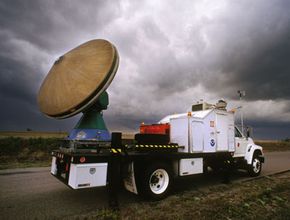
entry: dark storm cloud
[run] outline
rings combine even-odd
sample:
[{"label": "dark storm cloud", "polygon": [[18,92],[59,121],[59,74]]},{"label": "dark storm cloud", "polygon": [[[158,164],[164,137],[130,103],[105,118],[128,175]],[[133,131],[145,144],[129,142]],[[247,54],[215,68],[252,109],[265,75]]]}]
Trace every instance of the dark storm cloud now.
[{"label": "dark storm cloud", "polygon": [[0,45],[1,49],[0,54],[0,86],[1,114],[0,118],[2,130],[12,129],[13,130],[29,128],[41,130],[67,129],[67,123],[72,127],[72,123],[75,119],[59,122],[51,119],[47,119],[39,113],[36,101],[36,95],[39,87],[44,75],[48,71],[51,64],[56,57],[69,50],[77,44],[81,43],[78,38],[81,36],[88,38],[102,29],[100,28],[114,18],[118,9],[118,4],[110,5],[102,1],[88,1],[84,4],[79,4],[75,1],[30,1],[21,0],[17,1],[1,1],[0,6]]},{"label": "dark storm cloud", "polygon": [[149,123],[157,121],[168,114],[188,111],[192,103],[200,99],[215,101],[221,97],[229,100],[234,106],[238,106],[236,90],[243,89],[247,91],[245,106],[248,112],[248,120],[258,126],[264,122],[271,124],[269,131],[259,130],[265,134],[276,126],[278,132],[279,122],[286,121],[284,127],[289,127],[290,119],[289,101],[290,93],[288,82],[290,78],[290,64],[289,60],[290,50],[290,2],[281,0],[233,1],[185,1],[181,4],[177,1],[81,1],[66,0],[62,1],[19,0],[15,1],[3,0],[0,4],[0,96],[2,107],[0,117],[1,129],[24,129],[29,126],[33,129],[48,130],[70,129],[79,116],[72,119],[58,121],[46,118],[39,113],[36,102],[36,95],[41,82],[56,58],[74,47],[88,40],[96,38],[104,38],[113,42],[118,49],[120,56],[120,64],[118,72],[108,91],[110,95],[110,105],[105,114],[109,127],[115,130],[136,130],[142,121]]},{"label": "dark storm cloud", "polygon": [[290,127],[289,123],[285,122],[271,122],[271,123],[260,121],[255,121],[249,120],[251,121],[247,121],[247,124],[253,128],[253,135],[252,135],[254,139],[269,139],[274,137],[275,139],[282,140],[286,139],[288,137],[289,139],[289,133]]},{"label": "dark storm cloud", "polygon": [[275,42],[274,45],[270,45],[265,49],[263,50],[250,61],[245,63],[243,67],[240,68],[240,75],[235,79],[234,83],[243,82],[242,87],[254,95],[248,97],[251,99],[289,99],[290,97],[289,81],[288,81],[290,73],[290,64],[289,60],[290,54],[290,26],[286,27],[289,31],[283,38],[275,39],[279,42]]},{"label": "dark storm cloud", "polygon": [[[173,48],[169,47],[169,40],[163,40],[165,34],[167,34],[167,38],[171,39],[171,34],[175,35],[175,30],[166,30],[169,32],[164,33],[160,30],[159,38],[154,38],[153,46],[143,49],[148,56],[143,56],[138,59],[140,78],[143,83],[154,84],[156,93],[162,97],[167,93],[183,90],[195,86],[199,83],[206,87],[207,91],[231,98],[237,97],[236,90],[241,88],[247,90],[250,95],[246,97],[251,100],[264,99],[289,99],[290,91],[287,79],[289,79],[290,67],[289,57],[290,53],[290,16],[289,12],[290,4],[283,1],[258,1],[252,2],[244,1],[242,2],[228,2],[228,8],[224,13],[217,17],[209,18],[205,16],[198,20],[191,20],[192,24],[187,38],[183,39],[184,50],[187,51],[186,57],[180,59]],[[148,24],[149,30],[161,28],[155,25],[154,21]],[[153,34],[145,31],[144,38],[148,41]]]},{"label": "dark storm cloud", "polygon": [[118,11],[118,3],[110,4],[106,1],[96,1],[90,0],[83,2],[68,0],[61,1],[53,0],[49,1],[29,0],[17,0],[15,1],[5,0],[0,2],[0,24],[2,30],[6,30],[12,34],[14,38],[18,38],[23,39],[36,45],[46,50],[59,52],[74,46],[74,44],[79,44],[79,37],[85,33],[87,36],[93,34],[98,34],[102,27],[113,19],[114,19]]},{"label": "dark storm cloud", "polygon": [[1,72],[2,70],[4,74],[1,78],[0,85],[0,96],[5,96],[9,94],[10,99],[25,100],[30,103],[33,103],[32,98],[33,100],[33,95],[34,95],[29,87],[29,83],[27,83],[26,72],[26,71],[30,71],[31,72],[30,68],[24,65],[19,64],[18,66],[15,66],[15,62],[12,61],[6,58],[1,58],[0,66]]},{"label": "dark storm cloud", "polygon": [[34,105],[26,102],[25,100],[14,99],[10,97],[6,97],[0,96],[1,110],[1,125],[1,130],[14,130],[18,131],[25,130],[28,128],[37,131],[68,131],[68,127],[70,130],[75,124],[77,120],[77,117],[73,118],[69,120],[54,120],[50,118],[44,117],[37,109],[35,103]]},{"label": "dark storm cloud", "polygon": [[[129,22],[132,26],[122,39],[118,41],[119,31],[115,40],[120,51],[125,53],[137,66],[135,70],[139,73],[131,80],[136,84],[142,85],[145,90],[161,100],[166,95],[187,90],[201,84],[207,92],[215,93],[217,97],[237,98],[236,90],[245,89],[250,96],[245,97],[250,100],[288,99],[290,91],[287,84],[290,62],[288,62],[289,52],[290,15],[288,11],[290,4],[283,1],[259,1],[253,2],[245,1],[243,2],[227,2],[227,6],[217,15],[213,16],[205,14],[196,7],[192,7],[193,3],[186,8],[188,1],[181,14],[176,11],[175,4],[165,6],[163,13],[168,16],[163,20],[161,15],[149,17],[141,13],[138,18],[134,18],[134,22]],[[187,19],[182,19],[182,13],[186,14],[187,9],[198,16]],[[174,18],[181,28],[175,27],[174,23],[167,29],[166,24]]]},{"label": "dark storm cloud", "polygon": [[[245,97],[252,100],[261,99],[289,99],[290,95],[290,91],[288,82],[290,71],[290,64],[289,60],[290,52],[290,15],[288,10],[290,7],[290,3],[285,1],[269,1],[262,4],[257,4],[253,3],[251,10],[246,10],[248,5],[241,3],[237,5],[239,7],[231,7],[232,12],[221,19],[218,23],[225,25],[225,31],[229,36],[218,41],[224,49],[219,50],[220,54],[219,58],[213,66],[222,73],[215,78],[222,83],[209,83],[210,87],[215,90],[219,90],[221,85],[223,88],[225,84],[235,88],[243,88],[252,95]],[[229,98],[231,94],[226,88],[224,92]]]}]

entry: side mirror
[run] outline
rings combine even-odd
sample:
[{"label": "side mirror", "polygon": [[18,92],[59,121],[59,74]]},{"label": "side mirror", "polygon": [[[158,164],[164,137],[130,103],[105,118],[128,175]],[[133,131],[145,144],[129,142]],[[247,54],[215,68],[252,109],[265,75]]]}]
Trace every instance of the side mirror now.
[{"label": "side mirror", "polygon": [[250,137],[250,129],[248,127],[246,131],[246,136],[247,138]]}]

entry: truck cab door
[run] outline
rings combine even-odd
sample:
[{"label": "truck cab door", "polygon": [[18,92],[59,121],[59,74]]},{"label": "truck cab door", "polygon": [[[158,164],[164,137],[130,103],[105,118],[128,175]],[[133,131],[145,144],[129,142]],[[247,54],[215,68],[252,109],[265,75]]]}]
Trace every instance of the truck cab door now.
[{"label": "truck cab door", "polygon": [[247,149],[248,143],[249,142],[247,138],[243,135],[237,127],[235,127],[235,150],[234,157],[244,157]]}]

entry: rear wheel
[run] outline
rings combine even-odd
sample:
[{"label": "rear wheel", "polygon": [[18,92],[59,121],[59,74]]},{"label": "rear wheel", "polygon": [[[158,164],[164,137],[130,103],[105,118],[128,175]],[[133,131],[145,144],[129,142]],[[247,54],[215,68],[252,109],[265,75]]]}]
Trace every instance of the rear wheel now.
[{"label": "rear wheel", "polygon": [[261,161],[259,157],[259,154],[254,154],[251,165],[249,165],[248,170],[249,175],[253,177],[261,175],[260,174],[262,169],[262,165]]},{"label": "rear wheel", "polygon": [[147,168],[145,170],[143,177],[141,181],[141,189],[143,196],[144,196],[149,199],[158,200],[165,198],[168,194],[172,184],[172,174],[171,170],[168,165],[160,163],[161,164],[154,164]]}]

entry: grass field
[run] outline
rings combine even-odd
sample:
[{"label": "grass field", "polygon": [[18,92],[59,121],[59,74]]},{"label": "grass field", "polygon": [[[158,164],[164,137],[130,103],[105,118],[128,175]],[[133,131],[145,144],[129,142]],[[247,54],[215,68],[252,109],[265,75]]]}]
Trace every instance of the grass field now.
[{"label": "grass field", "polygon": [[[59,148],[61,140],[67,136],[67,132],[45,132],[25,131],[21,132],[9,131],[0,131],[0,169],[20,168],[29,167],[49,166],[51,159],[51,151]],[[123,134],[122,138],[128,142],[129,141],[134,138],[134,134]]]},{"label": "grass field", "polygon": [[226,185],[222,184],[216,185],[202,189],[194,189],[178,193],[158,202],[142,202],[121,206],[120,211],[112,211],[107,209],[103,209],[83,215],[71,216],[64,219],[82,220],[103,219],[172,219],[176,220],[181,219],[270,219],[290,219],[290,172],[272,176],[268,176],[246,182],[237,182]]},{"label": "grass field", "polygon": [[265,152],[276,151],[286,151],[290,150],[290,141],[256,141],[255,143],[263,147],[263,149]]},{"label": "grass field", "polygon": [[7,137],[0,139],[0,169],[16,168],[25,167],[49,166],[51,158],[51,151],[59,148],[61,138],[33,138]]},{"label": "grass field", "polygon": [[[49,166],[51,158],[50,154],[52,150],[59,148],[61,140],[68,135],[64,132],[37,132],[33,131],[17,132],[5,132],[1,131],[0,134],[0,169],[39,166]],[[290,150],[290,141],[264,141],[260,140],[256,142],[256,143],[262,146],[265,152],[274,151],[281,151]],[[122,138],[127,140],[127,142],[133,139],[134,135],[132,134],[123,134]]]},{"label": "grass field", "polygon": [[27,138],[64,138],[69,134],[66,132],[47,132],[29,131],[0,131],[0,138],[14,137]]},{"label": "grass field", "polygon": [[[68,136],[68,132],[61,132],[63,131],[57,132],[49,132],[31,131],[0,131],[0,139],[3,138],[11,137],[30,138],[64,138]],[[127,140],[134,139],[134,133],[122,133],[122,138]]]}]

